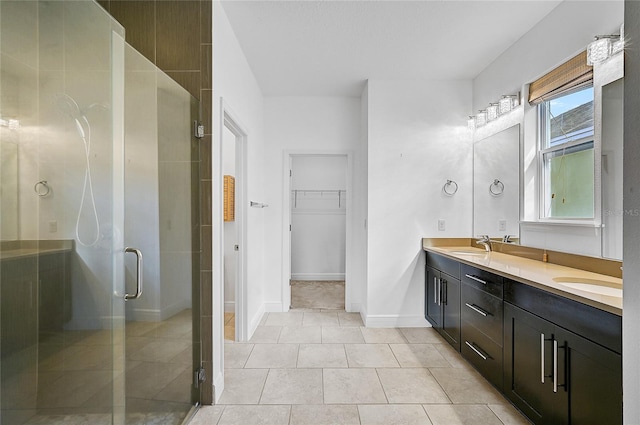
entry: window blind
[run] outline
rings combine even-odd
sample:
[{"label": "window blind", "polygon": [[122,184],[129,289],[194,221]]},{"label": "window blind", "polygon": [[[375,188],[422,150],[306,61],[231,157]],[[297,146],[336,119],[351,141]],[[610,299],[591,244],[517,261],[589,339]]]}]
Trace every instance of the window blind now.
[{"label": "window blind", "polygon": [[530,84],[528,101],[532,104],[538,104],[568,90],[591,83],[593,79],[593,67],[586,64],[587,53],[584,51],[556,68]]}]

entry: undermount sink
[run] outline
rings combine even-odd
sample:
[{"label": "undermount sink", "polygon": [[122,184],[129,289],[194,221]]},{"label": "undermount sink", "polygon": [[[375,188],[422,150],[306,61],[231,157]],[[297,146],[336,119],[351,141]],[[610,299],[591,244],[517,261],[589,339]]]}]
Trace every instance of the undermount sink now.
[{"label": "undermount sink", "polygon": [[569,277],[558,277],[552,279],[557,283],[567,287],[583,291],[601,295],[618,297],[622,297],[622,286],[616,283],[603,280]]}]

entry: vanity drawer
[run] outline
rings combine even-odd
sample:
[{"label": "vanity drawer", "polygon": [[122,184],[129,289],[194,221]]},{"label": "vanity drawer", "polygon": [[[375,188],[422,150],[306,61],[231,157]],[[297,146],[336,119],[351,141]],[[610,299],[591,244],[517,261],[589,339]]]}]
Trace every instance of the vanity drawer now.
[{"label": "vanity drawer", "polygon": [[488,381],[501,390],[503,386],[503,349],[485,335],[463,320],[462,323],[462,334],[461,353]]},{"label": "vanity drawer", "polygon": [[503,300],[463,283],[461,294],[461,317],[479,330],[500,346],[502,346],[503,334]]},{"label": "vanity drawer", "polygon": [[503,279],[502,277],[480,269],[465,264],[461,264],[461,281],[480,290],[491,294],[501,299],[503,298]]},{"label": "vanity drawer", "polygon": [[443,272],[458,279],[460,278],[460,263],[454,260],[441,255],[435,254],[431,252],[426,252],[426,259],[427,265]]}]

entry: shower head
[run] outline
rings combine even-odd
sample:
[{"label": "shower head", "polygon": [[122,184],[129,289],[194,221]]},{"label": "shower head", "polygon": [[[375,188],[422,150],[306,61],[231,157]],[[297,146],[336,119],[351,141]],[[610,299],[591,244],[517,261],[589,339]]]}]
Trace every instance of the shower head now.
[{"label": "shower head", "polygon": [[80,109],[76,101],[70,96],[64,93],[57,93],[54,97],[54,102],[58,110],[72,119],[75,123],[78,133],[83,140],[85,140],[86,136],[82,122],[84,122],[88,125],[87,119]]},{"label": "shower head", "polygon": [[77,121],[82,119],[83,115],[78,105],[74,99],[70,96],[64,93],[58,93],[54,95],[54,103],[57,109],[61,112],[73,119]]}]

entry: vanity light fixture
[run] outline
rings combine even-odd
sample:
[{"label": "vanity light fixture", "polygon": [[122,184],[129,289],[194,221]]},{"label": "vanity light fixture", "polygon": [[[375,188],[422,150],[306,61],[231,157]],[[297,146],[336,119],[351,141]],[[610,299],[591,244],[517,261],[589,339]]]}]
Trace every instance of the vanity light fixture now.
[{"label": "vanity light fixture", "polygon": [[593,42],[590,43],[587,47],[587,64],[592,66],[593,64],[604,62],[612,56],[624,50],[624,24],[622,24],[620,28],[620,34],[608,35],[596,35]]},{"label": "vanity light fixture", "polygon": [[624,23],[623,23],[620,28],[620,36],[618,40],[614,42],[613,43],[611,49],[611,54],[612,56],[624,50],[625,39],[624,36]]},{"label": "vanity light fixture", "polygon": [[469,116],[468,120],[467,121],[467,126],[468,130],[473,131],[475,130],[476,126],[476,118],[473,116]]},{"label": "vanity light fixture", "polygon": [[512,95],[503,95],[499,101],[490,103],[486,110],[481,110],[474,116],[469,116],[467,123],[467,127],[472,133],[476,129],[485,125],[489,122],[498,119],[500,116],[509,112],[515,108],[520,104],[520,93]]},{"label": "vanity light fixture", "polygon": [[476,128],[479,127],[484,126],[487,122],[487,115],[486,110],[480,110],[478,114],[477,113],[475,117],[476,121]]},{"label": "vanity light fixture", "polygon": [[615,36],[611,35],[607,35],[603,36],[595,36],[594,41],[589,44],[587,48],[587,64],[592,66],[594,64],[603,62],[608,59],[611,54],[611,39]]},{"label": "vanity light fixture", "polygon": [[499,102],[499,106],[498,111],[500,115],[504,114],[511,111],[513,108],[513,101],[515,96],[505,95],[501,98]]},{"label": "vanity light fixture", "polygon": [[15,130],[19,129],[20,125],[19,121],[15,119],[8,119],[8,120],[0,118],[0,126],[7,127],[11,130]]},{"label": "vanity light fixture", "polygon": [[497,103],[490,103],[486,110],[486,115],[487,121],[492,121],[498,118],[498,110],[499,104]]}]

